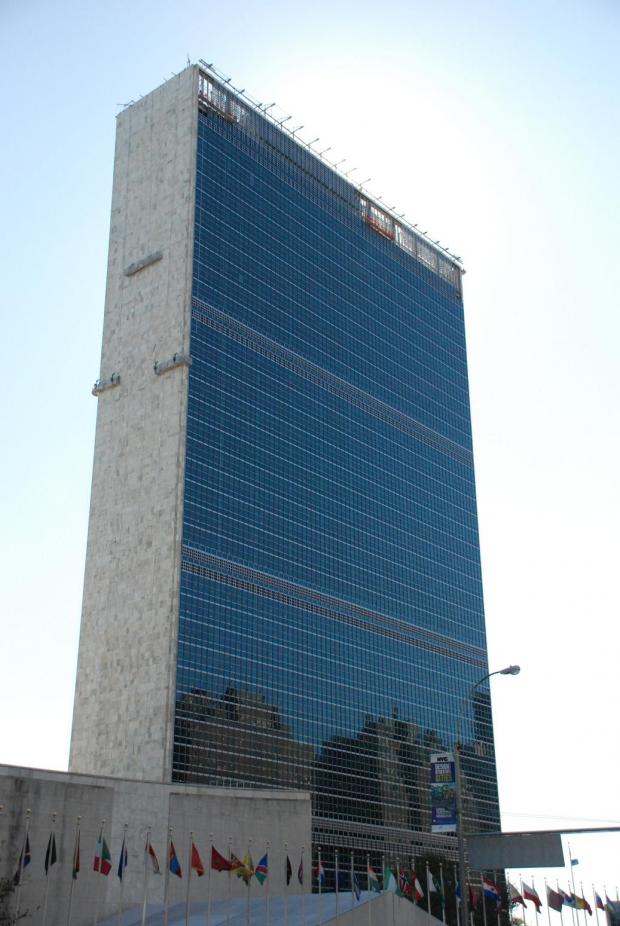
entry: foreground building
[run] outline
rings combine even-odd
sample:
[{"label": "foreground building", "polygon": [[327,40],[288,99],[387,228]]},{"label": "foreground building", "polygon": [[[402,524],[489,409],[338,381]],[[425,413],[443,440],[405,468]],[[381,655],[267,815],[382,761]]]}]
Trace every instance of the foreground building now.
[{"label": "foreground building", "polygon": [[[70,767],[71,771],[197,785],[300,789],[312,793],[314,844],[405,852],[447,847],[446,837],[430,837],[428,753],[452,747],[459,708],[471,685],[488,671],[476,509],[460,265],[366,195],[207,70],[194,65],[119,114],[101,369],[88,546]],[[489,688],[465,712],[463,762],[467,778],[466,810],[472,829],[500,828]]]}]

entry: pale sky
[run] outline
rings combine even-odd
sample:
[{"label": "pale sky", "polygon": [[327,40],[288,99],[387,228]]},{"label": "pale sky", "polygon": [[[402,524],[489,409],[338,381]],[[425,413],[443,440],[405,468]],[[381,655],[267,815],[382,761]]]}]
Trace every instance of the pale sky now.
[{"label": "pale sky", "polygon": [[[615,0],[426,0],[291,3],[209,2],[0,0],[0,39],[3,115],[0,292],[4,338],[0,399],[5,448],[0,458],[2,559],[1,762],[66,769],[76,662],[96,406],[90,390],[99,370],[115,123],[120,104],[139,98],[193,60],[211,61],[260,101],[277,103],[334,162],[346,157],[352,180],[371,177],[368,188],[463,258],[467,271],[464,283],[480,526],[491,669],[521,663],[522,675],[492,680],[503,828],[582,826],[620,823],[618,690],[620,469],[617,264],[620,205],[620,4]],[[577,884],[607,886],[612,896],[620,882],[620,834],[571,838]]]}]

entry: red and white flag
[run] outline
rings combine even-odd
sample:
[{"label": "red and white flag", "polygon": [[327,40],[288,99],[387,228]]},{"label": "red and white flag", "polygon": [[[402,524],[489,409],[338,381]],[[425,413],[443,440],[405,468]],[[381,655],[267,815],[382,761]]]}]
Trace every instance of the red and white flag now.
[{"label": "red and white flag", "polygon": [[536,906],[537,912],[540,912],[542,904],[539,896],[533,887],[531,887],[524,882],[522,882],[522,895],[524,900],[528,900],[532,902]]},{"label": "red and white flag", "polygon": [[147,858],[151,863],[153,872],[157,874],[161,874],[159,863],[155,852],[150,841],[150,838],[147,836],[145,851]]}]

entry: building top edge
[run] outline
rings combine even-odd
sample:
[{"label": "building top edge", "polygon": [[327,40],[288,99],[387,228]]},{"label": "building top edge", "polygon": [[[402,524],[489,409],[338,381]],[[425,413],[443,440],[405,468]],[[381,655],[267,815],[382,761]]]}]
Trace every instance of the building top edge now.
[{"label": "building top edge", "polygon": [[47,777],[51,780],[78,779],[85,783],[102,784],[120,784],[158,786],[164,787],[174,793],[209,795],[233,795],[238,798],[266,798],[276,800],[310,800],[309,792],[300,790],[252,788],[185,784],[178,782],[153,779],[142,779],[54,769],[48,769],[25,766],[16,766],[0,763],[0,778],[12,777],[25,778]]},{"label": "building top edge", "polygon": [[[438,268],[443,263],[447,263],[461,275],[465,273],[461,258],[456,256],[408,222],[393,208],[387,206],[365,188],[363,184],[356,184],[335,164],[323,157],[321,153],[311,147],[318,139],[308,143],[296,135],[300,128],[290,130],[286,124],[290,118],[278,119],[270,111],[275,104],[263,104],[254,99],[246,90],[240,90],[232,85],[230,78],[225,78],[212,64],[208,64],[201,59],[197,66],[200,76],[217,86],[218,90],[224,94],[229,95],[242,110],[251,111],[257,114],[295,145],[299,150],[310,154],[317,164],[332,173],[340,182],[344,182],[351,191],[367,204],[367,208],[380,217],[385,216],[393,224],[394,232],[390,237],[409,237],[422,244],[424,249],[429,249],[436,256]],[[405,245],[404,250],[410,250]]]}]

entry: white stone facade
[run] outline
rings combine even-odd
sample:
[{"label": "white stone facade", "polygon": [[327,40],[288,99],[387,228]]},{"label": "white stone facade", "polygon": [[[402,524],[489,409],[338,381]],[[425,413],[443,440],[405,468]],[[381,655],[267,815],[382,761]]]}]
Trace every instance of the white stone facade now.
[{"label": "white stone facade", "polygon": [[[191,903],[205,902],[209,890],[213,898],[227,898],[230,883],[231,897],[246,897],[247,890],[241,880],[216,871],[208,878],[210,844],[226,855],[229,846],[241,858],[249,847],[255,864],[269,847],[270,892],[281,895],[285,888],[285,862],[287,850],[296,869],[304,846],[306,877],[305,890],[310,890],[311,807],[307,792],[267,791],[184,786],[0,766],[0,878],[12,878],[18,865],[25,832],[26,810],[30,810],[29,841],[32,861],[24,871],[20,903],[21,913],[29,912],[23,923],[41,923],[45,886],[44,858],[55,812],[58,862],[50,869],[47,926],[66,926],[68,913],[76,824],[80,816],[80,872],[73,885],[71,926],[92,926],[93,921],[143,904],[145,877],[145,839],[148,826],[162,872],[166,869],[165,856],[169,826],[184,878],[169,877],[169,905],[185,903],[190,831],[208,875],[191,879]],[[92,870],[95,849],[102,820],[105,827],[104,835],[112,854],[112,870],[106,878]],[[148,906],[163,903],[165,878],[148,870]],[[117,869],[125,826],[127,835],[128,863],[124,873],[122,894]],[[288,889],[291,894],[303,891],[294,877]],[[256,881],[253,892],[261,889]]]},{"label": "white stone facade", "polygon": [[197,117],[198,68],[193,65],[118,115],[102,354],[90,515],[70,762],[71,771],[162,781],[171,779],[179,587],[188,367],[183,361],[157,376],[153,366],[189,353]]}]

